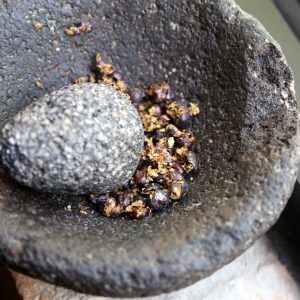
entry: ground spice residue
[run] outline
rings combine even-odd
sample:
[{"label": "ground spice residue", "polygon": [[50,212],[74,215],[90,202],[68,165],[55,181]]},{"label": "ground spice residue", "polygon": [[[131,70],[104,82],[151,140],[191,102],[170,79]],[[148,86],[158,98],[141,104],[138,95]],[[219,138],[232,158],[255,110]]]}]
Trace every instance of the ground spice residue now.
[{"label": "ground spice residue", "polygon": [[[131,89],[128,96],[137,109],[143,124],[146,138],[143,154],[137,169],[133,177],[123,189],[113,192],[100,195],[91,195],[90,200],[93,204],[98,206],[103,216],[114,218],[121,216],[127,216],[136,219],[142,218],[154,211],[159,211],[169,206],[172,202],[180,199],[187,193],[189,187],[186,179],[186,175],[197,169],[197,157],[192,148],[196,137],[189,127],[191,118],[199,114],[199,109],[197,105],[183,100],[176,100],[173,95],[168,84],[164,82],[154,84],[142,89]],[[123,93],[127,92],[125,84],[121,76],[113,66],[103,62],[101,56],[97,53],[93,72],[87,77],[80,77],[74,83],[91,82],[103,82],[110,84]]]},{"label": "ground spice residue", "polygon": [[78,23],[73,26],[71,26],[67,28],[66,27],[64,31],[67,35],[72,36],[78,35],[82,35],[84,34],[92,31],[92,25],[88,23],[83,22],[79,22],[81,23]]},{"label": "ground spice residue", "polygon": [[43,24],[40,22],[36,22],[33,24],[36,30],[39,30],[43,28]]},{"label": "ground spice residue", "polygon": [[44,88],[44,84],[41,82],[36,82],[36,86],[40,89],[43,89]]}]

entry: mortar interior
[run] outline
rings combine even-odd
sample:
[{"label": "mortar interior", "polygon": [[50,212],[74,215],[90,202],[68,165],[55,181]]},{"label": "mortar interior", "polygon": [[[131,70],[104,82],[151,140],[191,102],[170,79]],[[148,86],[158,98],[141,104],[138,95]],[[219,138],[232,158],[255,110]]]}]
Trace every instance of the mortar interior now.
[{"label": "mortar interior", "polygon": [[[188,196],[161,213],[156,213],[141,221],[120,219],[115,220],[102,217],[90,207],[86,209],[87,214],[80,213],[81,206],[89,206],[83,197],[60,196],[37,193],[16,183],[2,170],[0,175],[0,216],[5,222],[5,235],[13,237],[2,252],[2,262],[34,276],[84,292],[114,296],[148,295],[179,288],[209,274],[244,249],[275,220],[289,191],[271,191],[274,182],[281,184],[273,173],[278,164],[290,167],[282,157],[285,148],[292,149],[289,139],[293,139],[297,132],[296,111],[291,112],[280,102],[275,90],[288,93],[291,107],[296,105],[290,90],[292,76],[278,49],[268,35],[264,36],[257,28],[255,22],[240,24],[241,12],[228,1],[217,5],[217,1],[139,1],[134,6],[126,1],[98,1],[81,3],[77,1],[57,1],[24,1],[7,11],[0,12],[0,28],[2,67],[0,71],[0,94],[1,104],[0,121],[2,125],[18,111],[44,94],[71,83],[78,77],[89,73],[95,54],[99,52],[105,61],[113,63],[131,87],[142,86],[155,82],[168,81],[176,95],[198,103],[202,113],[192,123],[197,136],[196,150],[200,161],[200,173],[193,175]],[[82,19],[90,21],[94,27],[91,33],[77,37],[68,37],[63,32],[64,28]],[[37,32],[32,24],[35,20],[47,24]],[[44,82],[44,90],[36,88],[35,81]],[[261,216],[268,211],[270,215],[264,221]],[[263,42],[264,46],[259,50],[256,43]],[[71,212],[64,210],[69,205],[73,206]]]}]

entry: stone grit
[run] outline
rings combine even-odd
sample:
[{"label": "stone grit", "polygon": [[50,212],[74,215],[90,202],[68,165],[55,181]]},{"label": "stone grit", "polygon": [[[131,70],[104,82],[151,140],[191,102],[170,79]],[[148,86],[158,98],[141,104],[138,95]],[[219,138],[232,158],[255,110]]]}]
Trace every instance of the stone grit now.
[{"label": "stone grit", "polygon": [[[255,244],[239,257],[207,278],[198,282],[191,286],[172,293],[159,295],[160,296],[141,298],[133,298],[137,300],[238,300],[297,300],[300,296],[300,289],[296,282],[287,270],[285,265],[281,263],[275,250],[267,237],[263,235]],[[75,292],[61,287],[55,286],[19,273],[11,271],[16,283],[18,291],[24,300],[29,300],[33,299],[46,300],[111,300],[114,298],[100,297],[96,297]]]},{"label": "stone grit", "polygon": [[[252,17],[243,13],[232,0],[170,1],[142,0],[132,8],[127,1],[62,1],[22,0],[20,4],[0,12],[0,55],[3,63],[0,69],[0,125],[4,124],[23,107],[43,94],[68,84],[79,76],[90,72],[90,60],[100,51],[105,59],[110,58],[126,77],[130,86],[144,86],[150,82],[167,80],[174,83],[175,93],[192,100],[198,99],[202,114],[193,124],[200,142],[197,146],[202,172],[194,178],[187,200],[163,214],[157,214],[140,222],[129,220],[108,220],[92,213],[84,215],[74,208],[66,214],[64,210],[69,204],[84,200],[80,197],[42,194],[22,187],[8,177],[6,172],[0,169],[0,263],[15,267],[29,275],[85,293],[115,297],[129,297],[148,296],[173,291],[191,284],[208,275],[238,255],[247,248],[276,221],[289,196],[296,177],[296,167],[299,161],[300,137],[297,107],[292,89],[293,78],[278,45]],[[88,34],[71,38],[63,33],[64,28],[79,21],[82,16],[90,16],[94,30]],[[43,90],[36,88],[36,81],[47,77]],[[32,25],[37,21],[49,25],[38,31]],[[52,46],[62,49],[57,53]],[[281,94],[289,96],[283,99]]]},{"label": "stone grit", "polygon": [[2,163],[16,180],[25,185],[44,192],[78,194],[107,192],[119,188],[129,180],[133,174],[139,161],[143,146],[144,138],[143,128],[136,109],[126,97],[112,87],[102,84],[86,84],[74,85],[60,89],[44,96],[40,100],[33,103],[7,123],[1,133],[0,144]]}]

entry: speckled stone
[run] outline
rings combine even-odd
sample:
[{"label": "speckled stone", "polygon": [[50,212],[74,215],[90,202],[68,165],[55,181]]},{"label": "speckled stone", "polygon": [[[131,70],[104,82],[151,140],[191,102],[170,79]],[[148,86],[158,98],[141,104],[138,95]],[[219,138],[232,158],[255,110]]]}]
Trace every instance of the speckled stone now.
[{"label": "speckled stone", "polygon": [[[293,188],[300,160],[300,142],[299,115],[295,99],[293,76],[278,45],[257,20],[245,13],[231,0],[147,0],[133,1],[21,0],[19,4],[0,13],[0,58],[0,125],[4,123],[33,99],[70,83],[81,75],[89,74],[94,55],[99,51],[105,61],[113,63],[131,86],[141,86],[164,80],[169,81],[176,94],[199,104],[202,113],[194,119],[193,130],[197,135],[196,149],[200,163],[200,172],[193,177],[188,196],[162,213],[153,214],[142,221],[120,219],[116,220],[100,217],[82,197],[45,195],[22,187],[0,170],[0,262],[34,277],[84,293],[114,297],[134,297],[159,294],[176,290],[191,284],[207,276],[239,255],[276,222]],[[90,21],[94,31],[82,36],[70,37],[63,34],[64,28],[83,19]],[[32,24],[36,19],[46,25],[37,32]],[[44,81],[45,90],[36,89],[35,81]],[[70,204],[71,211],[63,211]]]},{"label": "speckled stone", "polygon": [[110,86],[103,84],[84,83],[68,86],[44,96],[27,107],[6,124],[2,130],[0,138],[0,149],[2,163],[16,180],[25,185],[40,191],[60,194],[67,193],[73,194],[102,193],[116,190],[126,184],[132,176],[140,159],[144,141],[144,134],[142,124],[136,109],[125,96]]}]

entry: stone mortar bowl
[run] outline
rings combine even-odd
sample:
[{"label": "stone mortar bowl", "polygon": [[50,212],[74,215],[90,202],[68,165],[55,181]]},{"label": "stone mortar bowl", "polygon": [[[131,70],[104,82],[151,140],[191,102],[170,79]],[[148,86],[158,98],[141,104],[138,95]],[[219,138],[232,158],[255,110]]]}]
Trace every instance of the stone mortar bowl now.
[{"label": "stone mortar bowl", "polygon": [[[55,1],[49,0],[1,1],[0,24],[0,117],[2,125],[19,110],[45,93],[72,83],[79,76],[88,74],[95,54],[99,51],[105,60],[115,64],[131,86],[140,86],[164,80],[170,82],[177,95],[199,102],[201,113],[193,125],[198,136],[197,149],[201,164],[200,171],[192,183],[189,195],[166,211],[155,214],[141,221],[106,219],[89,208],[86,214],[80,212],[82,206],[87,206],[84,197],[55,196],[35,192],[16,183],[2,170],[0,174],[0,262],[12,268],[55,284],[89,294],[126,297],[153,295],[179,289],[207,276],[242,253],[277,220],[289,196],[295,181],[300,147],[299,120],[293,87],[293,76],[278,45],[255,19],[241,11],[231,0],[113,1]],[[92,22],[92,33],[74,37],[65,36],[63,29],[81,20]],[[33,25],[36,20],[45,25],[41,30],[36,30]],[[38,80],[46,85],[44,89],[38,89],[35,84]],[[67,205],[72,205],[72,211],[64,211]]]}]

